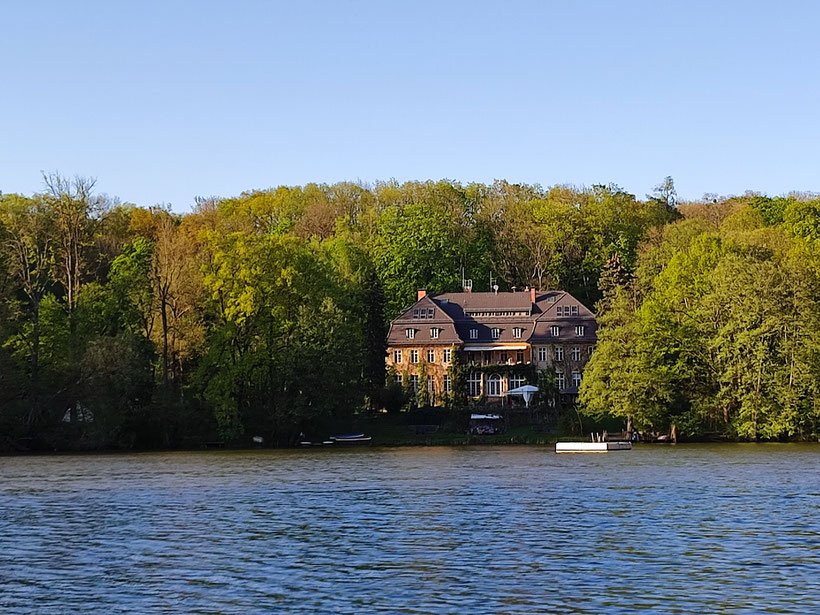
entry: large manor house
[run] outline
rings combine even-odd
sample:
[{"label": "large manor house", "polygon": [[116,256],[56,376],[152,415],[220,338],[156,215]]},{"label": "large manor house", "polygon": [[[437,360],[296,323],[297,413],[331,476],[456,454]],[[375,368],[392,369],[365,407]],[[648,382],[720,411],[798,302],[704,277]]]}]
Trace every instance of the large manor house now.
[{"label": "large manor house", "polygon": [[448,370],[456,352],[467,367],[467,394],[471,397],[500,401],[507,391],[526,384],[525,370],[513,367],[531,365],[537,370],[554,370],[560,395],[565,399],[575,398],[581,383],[583,368],[594,348],[597,328],[595,315],[571,295],[562,291],[537,291],[529,287],[522,292],[471,292],[449,293],[432,296],[420,289],[416,303],[406,310],[391,323],[387,341],[388,348],[387,367],[394,369],[397,382],[411,385],[416,392],[423,386],[432,401],[452,392],[452,381]]}]

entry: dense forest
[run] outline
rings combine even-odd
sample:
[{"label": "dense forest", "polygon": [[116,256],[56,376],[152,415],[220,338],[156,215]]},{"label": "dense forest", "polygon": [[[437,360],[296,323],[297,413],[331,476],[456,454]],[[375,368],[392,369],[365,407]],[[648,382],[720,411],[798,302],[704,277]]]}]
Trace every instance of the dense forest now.
[{"label": "dense forest", "polygon": [[418,287],[433,293],[459,290],[463,272],[479,291],[489,289],[491,275],[503,290],[526,287],[567,290],[600,314],[600,342],[584,377],[580,411],[591,417],[631,419],[638,429],[664,430],[675,423],[681,435],[763,439],[816,436],[818,428],[820,253],[820,201],[812,195],[719,197],[710,195],[695,203],[677,203],[671,177],[641,200],[614,185],[544,187],[503,182],[464,185],[453,181],[312,184],[244,193],[234,198],[200,198],[191,212],[179,215],[166,206],[138,207],[95,192],[95,180],[47,174],[42,192],[32,195],[0,194],[0,438],[6,445],[40,449],[180,447],[215,439],[241,444],[260,434],[270,443],[288,444],[297,432],[389,405],[384,370],[384,339],[388,322],[413,301]]}]

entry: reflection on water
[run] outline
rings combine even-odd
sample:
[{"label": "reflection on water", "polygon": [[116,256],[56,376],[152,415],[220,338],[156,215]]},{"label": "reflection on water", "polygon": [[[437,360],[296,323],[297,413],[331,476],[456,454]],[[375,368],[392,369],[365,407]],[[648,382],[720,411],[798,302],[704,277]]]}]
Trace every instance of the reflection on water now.
[{"label": "reflection on water", "polygon": [[129,612],[222,613],[531,613],[535,612],[806,613],[820,610],[820,447],[809,445],[641,446],[630,452],[601,455],[555,455],[547,447],[389,449],[190,453],[0,458],[0,611],[7,613]]}]

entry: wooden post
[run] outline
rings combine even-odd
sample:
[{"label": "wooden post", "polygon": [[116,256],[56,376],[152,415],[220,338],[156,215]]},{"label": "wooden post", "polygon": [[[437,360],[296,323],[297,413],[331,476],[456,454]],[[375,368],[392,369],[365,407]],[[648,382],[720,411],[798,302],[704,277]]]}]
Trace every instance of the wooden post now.
[{"label": "wooden post", "polygon": [[677,443],[677,429],[675,424],[671,424],[671,439],[673,443]]}]

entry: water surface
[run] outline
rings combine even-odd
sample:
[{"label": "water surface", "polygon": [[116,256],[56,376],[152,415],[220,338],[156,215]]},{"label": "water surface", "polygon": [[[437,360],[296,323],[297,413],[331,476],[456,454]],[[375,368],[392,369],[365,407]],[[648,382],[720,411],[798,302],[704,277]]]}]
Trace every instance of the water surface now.
[{"label": "water surface", "polygon": [[532,613],[536,612],[801,613],[820,612],[820,445],[646,445],[632,451],[599,455],[556,455],[547,447],[377,449],[180,453],[0,458],[0,611],[7,613]]}]

